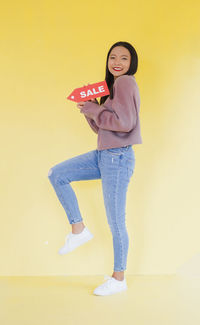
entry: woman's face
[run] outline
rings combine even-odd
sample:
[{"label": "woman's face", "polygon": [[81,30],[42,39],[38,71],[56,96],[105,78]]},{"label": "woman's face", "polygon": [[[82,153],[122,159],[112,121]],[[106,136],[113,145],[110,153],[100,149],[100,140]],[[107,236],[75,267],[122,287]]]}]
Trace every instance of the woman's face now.
[{"label": "woman's face", "polygon": [[[126,48],[122,46],[117,46],[113,48],[109,56],[108,61],[108,68],[110,72],[114,77],[114,80],[121,75],[125,74],[129,69],[130,64],[131,60],[131,56],[129,50]],[[118,70],[114,70],[115,66],[117,68],[121,68]]]}]

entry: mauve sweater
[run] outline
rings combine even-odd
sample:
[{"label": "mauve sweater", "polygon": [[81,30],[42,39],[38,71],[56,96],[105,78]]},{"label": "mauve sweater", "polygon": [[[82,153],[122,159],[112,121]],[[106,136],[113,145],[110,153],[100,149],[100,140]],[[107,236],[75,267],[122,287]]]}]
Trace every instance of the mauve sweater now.
[{"label": "mauve sweater", "polygon": [[138,85],[133,75],[123,75],[116,78],[113,85],[113,98],[112,100],[108,97],[102,105],[89,101],[84,102],[84,106],[79,111],[84,114],[87,121],[94,132],[98,134],[97,150],[101,150],[105,149],[114,148],[142,143],[139,115],[140,107],[140,98]]}]

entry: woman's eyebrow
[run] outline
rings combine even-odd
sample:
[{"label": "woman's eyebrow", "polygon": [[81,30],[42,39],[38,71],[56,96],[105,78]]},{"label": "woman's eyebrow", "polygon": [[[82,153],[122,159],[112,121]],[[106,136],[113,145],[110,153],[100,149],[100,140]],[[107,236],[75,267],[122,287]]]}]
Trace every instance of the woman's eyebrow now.
[{"label": "woman's eyebrow", "polygon": [[[128,55],[122,55],[120,56],[124,56],[128,57]],[[111,56],[115,56],[115,54],[111,54]]]}]

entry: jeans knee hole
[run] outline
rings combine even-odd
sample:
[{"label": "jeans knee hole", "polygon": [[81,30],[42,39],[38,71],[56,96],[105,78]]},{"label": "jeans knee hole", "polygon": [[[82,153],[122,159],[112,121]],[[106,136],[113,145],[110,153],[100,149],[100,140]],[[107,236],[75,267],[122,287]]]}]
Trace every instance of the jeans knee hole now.
[{"label": "jeans knee hole", "polygon": [[52,169],[50,169],[48,173],[48,175],[49,177],[52,173]]}]

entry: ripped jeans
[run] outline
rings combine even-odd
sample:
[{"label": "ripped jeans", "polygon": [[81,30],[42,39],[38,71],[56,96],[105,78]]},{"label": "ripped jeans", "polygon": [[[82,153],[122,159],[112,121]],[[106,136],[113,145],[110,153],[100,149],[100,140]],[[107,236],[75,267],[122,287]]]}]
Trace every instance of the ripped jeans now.
[{"label": "ripped jeans", "polygon": [[101,150],[93,150],[64,161],[55,165],[49,170],[48,177],[55,191],[57,196],[65,211],[70,224],[74,224],[83,221],[79,208],[78,202],[75,193],[70,184],[71,182],[76,181],[101,179],[105,209],[108,223],[112,234],[114,255],[114,271],[124,271],[127,266],[127,259],[129,243],[129,239],[126,227],[126,222],[125,218],[126,212],[126,195],[129,183],[135,167],[135,154],[131,145],[128,146]]}]

